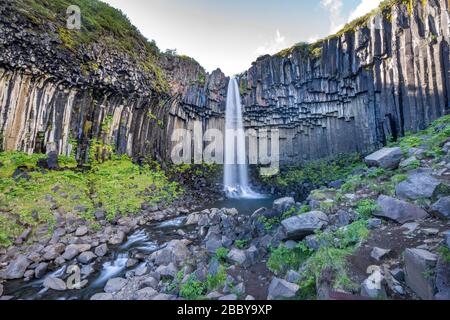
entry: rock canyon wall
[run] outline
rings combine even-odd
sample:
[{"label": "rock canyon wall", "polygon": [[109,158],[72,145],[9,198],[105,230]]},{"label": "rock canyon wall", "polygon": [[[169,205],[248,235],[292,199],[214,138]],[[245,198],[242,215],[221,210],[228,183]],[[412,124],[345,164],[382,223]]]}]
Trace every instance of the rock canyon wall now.
[{"label": "rock canyon wall", "polygon": [[[184,128],[192,130],[194,121],[201,120],[204,130],[210,128],[223,129],[226,91],[229,80],[219,69],[208,75],[201,66],[190,58],[175,55],[153,53],[154,65],[141,64],[147,59],[148,47],[134,48],[135,55],[111,48],[104,39],[73,47],[58,21],[38,22],[17,8],[17,1],[0,1],[0,149],[33,152],[55,151],[64,155],[75,153],[82,163],[96,147],[104,154],[113,151],[135,157],[151,156],[160,160],[169,160],[172,146],[171,135],[175,129]],[[366,153],[380,146],[390,138],[422,129],[433,120],[449,111],[450,82],[449,77],[449,17],[447,0],[416,1],[413,6],[399,4],[384,12],[369,18],[366,23],[314,45],[300,45],[275,55],[260,57],[248,71],[238,76],[245,109],[245,127],[255,129],[279,129],[281,138],[281,161],[298,162],[330,156],[337,153],[356,152]]]}]

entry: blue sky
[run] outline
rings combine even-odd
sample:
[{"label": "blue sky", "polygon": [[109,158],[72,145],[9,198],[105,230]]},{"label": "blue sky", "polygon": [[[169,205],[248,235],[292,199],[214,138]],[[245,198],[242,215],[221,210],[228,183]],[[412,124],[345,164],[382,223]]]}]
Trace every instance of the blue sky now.
[{"label": "blue sky", "polygon": [[220,68],[229,76],[246,70],[257,57],[264,54],[272,54],[303,41],[313,41],[328,35],[353,18],[364,14],[378,5],[381,0],[214,0],[102,0],[122,10],[147,38],[154,39],[162,50],[177,49],[178,53],[193,57],[209,71]]}]

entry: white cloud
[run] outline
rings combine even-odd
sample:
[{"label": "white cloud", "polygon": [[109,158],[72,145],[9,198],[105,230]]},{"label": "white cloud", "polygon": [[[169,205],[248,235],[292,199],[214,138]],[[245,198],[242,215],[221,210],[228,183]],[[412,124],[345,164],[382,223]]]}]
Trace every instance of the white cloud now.
[{"label": "white cloud", "polygon": [[338,31],[343,27],[345,19],[342,15],[342,10],[343,4],[342,0],[321,0],[320,3],[323,8],[329,12],[329,19],[331,24],[330,27],[330,33],[334,33]]},{"label": "white cloud", "polygon": [[382,1],[383,0],[362,0],[360,4],[352,11],[349,17],[348,22],[350,22],[357,18],[358,18],[365,15],[378,7]]},{"label": "white cloud", "polygon": [[288,47],[287,42],[285,36],[282,36],[279,30],[276,30],[276,33],[275,38],[268,42],[267,42],[263,45],[259,46],[256,50],[256,54],[261,55],[270,54],[274,54]]}]

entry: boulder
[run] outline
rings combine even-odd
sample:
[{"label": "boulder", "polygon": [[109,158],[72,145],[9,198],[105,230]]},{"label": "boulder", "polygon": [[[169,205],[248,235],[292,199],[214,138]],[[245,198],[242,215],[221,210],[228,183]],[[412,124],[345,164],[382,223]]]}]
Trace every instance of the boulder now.
[{"label": "boulder", "polygon": [[431,172],[428,170],[416,170],[408,176],[406,180],[397,185],[396,189],[396,193],[399,198],[406,200],[416,200],[426,198],[431,198],[435,197],[439,186],[441,185],[441,182],[437,179],[431,176]]},{"label": "boulder", "polygon": [[385,287],[384,278],[380,270],[376,270],[361,284],[361,296],[366,297],[373,299],[386,299],[387,295]]},{"label": "boulder", "polygon": [[426,218],[428,215],[428,213],[419,207],[410,203],[387,196],[381,195],[378,199],[377,204],[378,202],[379,209],[372,213],[376,216],[391,219],[395,221],[400,223],[404,223],[417,220]]},{"label": "boulder", "polygon": [[113,300],[113,297],[111,293],[98,293],[94,295],[90,298],[90,300],[95,301],[106,301]]},{"label": "boulder", "polygon": [[107,244],[102,244],[95,248],[94,252],[98,257],[102,257],[106,255],[108,251],[108,247]]},{"label": "boulder", "polygon": [[50,289],[57,291],[63,291],[67,290],[67,288],[66,283],[62,280],[58,278],[52,277],[47,277],[44,282],[44,287]]},{"label": "boulder", "polygon": [[389,249],[384,249],[376,247],[374,247],[371,253],[371,257],[378,261],[382,260],[386,255],[387,255],[392,251]]},{"label": "boulder", "polygon": [[446,300],[446,301],[450,300],[450,262],[445,261],[442,257],[439,257],[436,268],[436,287],[438,292],[435,296],[435,300]]},{"label": "boulder", "polygon": [[290,218],[286,219],[281,222],[283,228],[286,235],[285,239],[292,240],[301,240],[307,236],[313,234],[317,231],[321,230],[329,224],[328,216],[324,213],[320,211],[312,211],[298,216],[294,216]]},{"label": "boulder", "polygon": [[170,264],[166,266],[164,265],[159,266],[156,270],[157,273],[159,273],[160,277],[170,278],[175,279],[177,276],[178,270],[173,263],[170,263]]},{"label": "boulder", "polygon": [[280,214],[281,214],[288,210],[292,207],[295,206],[295,202],[294,198],[290,197],[285,197],[275,200],[273,203],[273,210]]},{"label": "boulder", "polygon": [[88,232],[88,230],[87,226],[81,226],[78,228],[77,229],[75,233],[76,236],[79,237],[85,236]]},{"label": "boulder", "polygon": [[436,289],[434,273],[438,257],[434,254],[428,251],[420,249],[406,249],[404,253],[405,269],[405,279],[406,283],[418,296],[424,300],[433,300],[436,293]]},{"label": "boulder", "polygon": [[227,257],[233,264],[244,265],[246,261],[247,257],[246,256],[245,251],[238,249],[234,248],[228,253]]},{"label": "boulder", "polygon": [[27,256],[22,255],[18,255],[16,259],[9,263],[8,267],[6,269],[5,274],[5,278],[9,280],[15,279],[19,279],[23,277],[26,270],[31,263],[32,262],[25,257]]},{"label": "boulder", "polygon": [[186,244],[187,242],[183,240],[171,240],[166,246],[166,247],[153,253],[150,257],[150,260],[154,262],[158,265],[169,265],[170,263],[179,264],[187,261],[191,254]]},{"label": "boulder", "polygon": [[48,263],[43,263],[45,262],[38,264],[34,272],[35,278],[39,279],[43,277],[46,273],[48,268]]},{"label": "boulder", "polygon": [[119,231],[110,238],[108,242],[112,245],[116,245],[121,244],[124,242],[126,235],[124,232],[119,230]]},{"label": "boulder", "polygon": [[82,253],[77,258],[80,263],[84,264],[88,264],[92,261],[98,257],[91,251],[87,251]]},{"label": "boulder", "polygon": [[281,279],[274,277],[272,280],[268,290],[268,300],[288,299],[293,298],[295,297],[299,289],[299,286],[293,283],[288,282],[282,279]]},{"label": "boulder", "polygon": [[397,148],[384,148],[370,155],[365,158],[365,163],[370,166],[380,167],[386,169],[393,169],[397,168],[401,161],[403,157],[403,153],[400,148],[396,147]]},{"label": "boulder", "polygon": [[108,281],[105,286],[104,291],[107,293],[114,293],[119,291],[126,286],[127,282],[127,280],[123,278],[113,278],[109,280]]},{"label": "boulder", "polygon": [[62,255],[62,256],[65,260],[69,261],[76,257],[80,252],[78,247],[79,246],[71,244],[73,245],[68,245],[65,250],[65,251]]},{"label": "boulder", "polygon": [[450,220],[450,196],[448,196],[440,199],[435,203],[432,205],[431,209],[431,213],[443,219]]},{"label": "boulder", "polygon": [[65,245],[60,243],[54,245],[50,245],[45,248],[44,249],[43,259],[47,261],[53,260],[55,259],[62,254],[65,250]]},{"label": "boulder", "polygon": [[286,276],[286,280],[291,283],[296,283],[301,279],[301,275],[297,272],[293,270],[290,270],[287,274]]}]

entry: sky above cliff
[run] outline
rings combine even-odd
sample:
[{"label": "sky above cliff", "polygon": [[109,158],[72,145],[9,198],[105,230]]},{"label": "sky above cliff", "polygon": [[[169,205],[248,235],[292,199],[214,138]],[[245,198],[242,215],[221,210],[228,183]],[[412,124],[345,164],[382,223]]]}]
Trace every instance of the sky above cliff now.
[{"label": "sky above cliff", "polygon": [[376,8],[382,0],[219,0],[102,0],[115,7],[121,9],[148,39],[154,39],[161,50],[176,49],[178,53],[194,57],[208,72],[220,68],[228,75],[233,75],[248,69],[258,56],[265,54],[273,54],[300,42],[311,42],[335,32],[347,22]]}]

